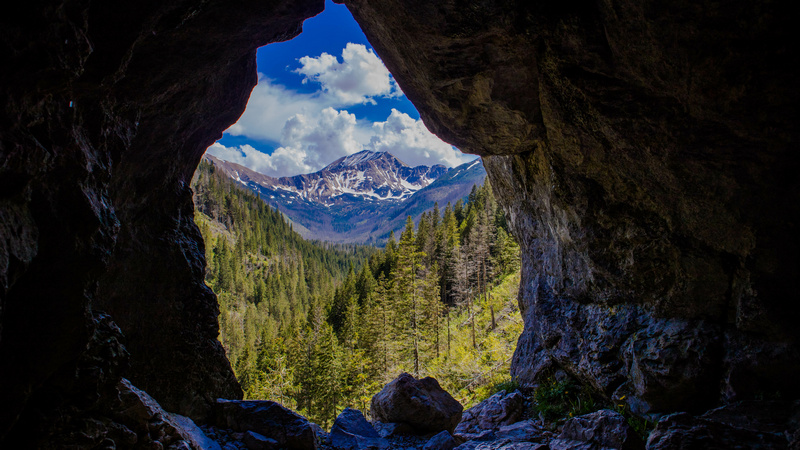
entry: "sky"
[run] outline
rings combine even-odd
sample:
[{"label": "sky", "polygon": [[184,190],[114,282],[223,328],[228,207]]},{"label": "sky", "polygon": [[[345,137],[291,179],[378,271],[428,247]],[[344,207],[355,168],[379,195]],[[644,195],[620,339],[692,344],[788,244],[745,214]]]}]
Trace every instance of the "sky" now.
[{"label": "sky", "polygon": [[403,93],[374,51],[346,7],[326,0],[325,10],[317,16],[306,20],[299,36],[287,42],[270,44],[259,49],[257,54],[258,84],[253,90],[244,113],[207,151],[218,158],[237,163],[271,176],[289,176],[317,171],[340,157],[364,150],[388,151],[410,166],[441,164],[451,167],[473,160],[475,156],[463,154],[428,131],[415,108]]}]

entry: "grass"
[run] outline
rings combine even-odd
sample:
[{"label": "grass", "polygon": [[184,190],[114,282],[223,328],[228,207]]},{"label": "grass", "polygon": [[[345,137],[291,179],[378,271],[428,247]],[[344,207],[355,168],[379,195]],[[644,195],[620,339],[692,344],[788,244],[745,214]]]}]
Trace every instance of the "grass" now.
[{"label": "grass", "polygon": [[599,409],[603,406],[596,402],[589,389],[569,379],[559,381],[550,375],[533,391],[533,404],[531,408],[532,415],[537,416],[548,422],[559,422],[577,416],[589,413]]},{"label": "grass", "polygon": [[634,415],[622,402],[609,405],[604,401],[597,400],[592,394],[590,389],[569,378],[559,381],[554,376],[550,375],[533,391],[533,404],[530,411],[532,416],[537,416],[546,422],[557,425],[571,418],[606,408],[610,409],[622,415],[632,430],[645,440],[654,427],[656,423]]}]

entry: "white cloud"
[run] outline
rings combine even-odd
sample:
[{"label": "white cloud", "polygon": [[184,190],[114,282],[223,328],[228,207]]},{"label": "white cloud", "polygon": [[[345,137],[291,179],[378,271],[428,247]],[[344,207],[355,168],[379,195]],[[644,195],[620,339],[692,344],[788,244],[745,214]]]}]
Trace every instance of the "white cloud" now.
[{"label": "white cloud", "polygon": [[253,170],[272,176],[288,176],[316,171],[339,158],[362,150],[387,151],[411,166],[442,164],[453,167],[473,158],[463,154],[428,131],[422,122],[394,109],[384,123],[360,120],[343,108],[349,105],[376,103],[375,99],[402,96],[401,92],[380,59],[363,45],[348,43],[342,53],[341,62],[335,57],[325,53],[317,57],[300,57],[301,68],[294,71],[305,77],[304,82],[319,82],[322,90],[312,93],[294,92],[260,73],[258,85],[252,91],[246,110],[237,122],[225,132],[231,135],[242,136],[256,142],[269,142],[264,146],[275,150],[268,154],[248,145],[227,147],[218,143],[211,146],[208,151],[219,158],[243,165]]},{"label": "white cloud", "polygon": [[396,97],[402,95],[402,93],[381,61],[372,51],[360,44],[348,43],[342,52],[342,63],[336,57],[324,52],[318,57],[305,56],[299,59],[301,66],[296,72],[306,77],[303,82],[313,81],[321,84],[323,93],[331,98],[331,104],[343,106],[368,103],[375,104],[374,97]]},{"label": "white cloud", "polygon": [[372,125],[372,136],[369,143],[369,148],[374,151],[387,151],[411,166],[442,164],[449,166],[454,166],[462,164],[474,158],[474,156],[465,155],[430,132],[421,120],[416,120],[404,113],[392,109],[391,113],[385,122],[377,122]]},{"label": "white cloud", "polygon": [[285,153],[303,154],[303,165],[315,171],[320,169],[340,157],[355,153],[363,149],[363,144],[356,140],[355,133],[357,122],[355,116],[344,110],[337,111],[329,107],[316,116],[301,114],[295,115],[287,121],[282,132],[281,145],[272,156],[280,152]]},{"label": "white cloud", "polygon": [[385,122],[359,122],[354,115],[345,110],[337,111],[329,107],[316,114],[297,114],[287,119],[279,139],[280,145],[270,156],[249,145],[226,147],[218,143],[213,144],[207,151],[216,157],[242,165],[258,172],[277,177],[315,172],[339,158],[366,149],[390,153],[411,166],[440,164],[455,166],[471,160],[472,156],[463,154],[428,131],[422,122],[394,109]]},{"label": "white cloud", "polygon": [[227,147],[217,142],[212,144],[206,152],[220,159],[242,165],[258,172],[267,173],[274,170],[274,164],[271,156],[264,153],[247,144],[236,147]]},{"label": "white cloud", "polygon": [[303,94],[288,89],[259,74],[259,80],[252,92],[247,104],[246,110],[236,123],[225,132],[235,136],[246,136],[253,139],[279,142],[281,137],[282,129],[289,118],[297,114],[312,114],[328,107],[330,102],[316,94]]}]

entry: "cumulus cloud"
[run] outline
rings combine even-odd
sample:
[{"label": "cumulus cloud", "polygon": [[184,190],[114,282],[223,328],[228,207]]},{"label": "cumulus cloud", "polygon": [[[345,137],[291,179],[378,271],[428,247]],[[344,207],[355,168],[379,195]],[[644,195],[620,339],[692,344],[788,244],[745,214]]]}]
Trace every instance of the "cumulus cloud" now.
[{"label": "cumulus cloud", "polygon": [[339,158],[365,149],[390,153],[411,166],[442,164],[452,167],[464,163],[474,158],[460,152],[428,131],[421,120],[416,120],[405,114],[393,109],[386,121],[373,123],[357,121],[354,115],[345,110],[338,111],[329,107],[316,114],[297,114],[287,119],[279,138],[280,146],[269,155],[260,151],[249,145],[226,147],[218,143],[211,146],[208,151],[218,158],[240,164],[258,172],[277,177],[315,172]]},{"label": "cumulus cloud", "polygon": [[[403,95],[378,57],[363,45],[350,43],[342,51],[341,60],[324,52],[318,57],[307,56],[299,59],[301,67],[294,71],[304,77],[304,83],[320,83],[320,90],[311,94],[294,91],[261,74],[248,102],[246,110],[237,122],[228,129],[225,133],[246,138],[253,144],[229,147],[216,143],[207,151],[218,158],[237,163],[270,176],[288,176],[316,171],[339,158],[365,149],[389,152],[411,166],[442,164],[449,166],[459,165],[471,159],[429,132],[422,122],[394,109],[384,123],[358,119],[344,108],[350,105],[373,104],[378,100]],[[256,149],[262,142],[266,152]]]},{"label": "cumulus cloud", "polygon": [[320,169],[340,157],[355,153],[363,149],[363,144],[356,139],[356,117],[344,110],[337,111],[329,107],[316,116],[301,114],[295,115],[287,121],[282,132],[281,147],[277,149],[273,155],[279,152],[289,154],[303,154],[303,164],[314,171]]},{"label": "cumulus cloud", "polygon": [[342,53],[342,63],[336,57],[324,52],[318,57],[305,56],[299,59],[301,67],[294,72],[305,76],[304,83],[311,81],[320,83],[324,94],[332,98],[332,104],[337,103],[341,106],[369,103],[376,104],[374,97],[396,97],[403,94],[380,59],[375,55],[373,51],[360,44],[348,43]]},{"label": "cumulus cloud", "polygon": [[253,139],[279,142],[284,125],[290,117],[299,114],[312,114],[330,106],[328,100],[322,98],[317,94],[304,94],[285,88],[259,73],[259,80],[252,92],[247,104],[246,110],[236,123],[225,132],[235,136],[246,136]]},{"label": "cumulus cloud", "polygon": [[262,152],[247,144],[235,147],[227,147],[217,142],[212,144],[206,152],[220,159],[242,165],[258,172],[267,173],[274,170],[275,167],[272,156]]},{"label": "cumulus cloud", "polygon": [[475,158],[464,154],[440,139],[429,131],[421,120],[414,119],[402,112],[392,109],[391,113],[385,122],[377,122],[372,125],[372,136],[369,143],[369,148],[374,151],[389,152],[411,166],[442,164],[449,166],[456,166]]}]

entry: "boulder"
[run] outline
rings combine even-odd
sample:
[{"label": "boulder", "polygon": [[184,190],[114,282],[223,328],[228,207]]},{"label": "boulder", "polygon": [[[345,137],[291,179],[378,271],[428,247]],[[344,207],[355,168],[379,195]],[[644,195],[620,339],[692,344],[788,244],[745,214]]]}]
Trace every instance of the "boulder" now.
[{"label": "boulder", "polygon": [[453,437],[448,431],[443,431],[433,436],[423,447],[423,450],[450,450],[454,449],[457,445],[457,443]]},{"label": "boulder", "polygon": [[216,426],[242,432],[251,431],[275,440],[279,446],[290,449],[305,450],[318,448],[318,438],[313,425],[307,419],[275,402],[271,401],[242,401],[218,399],[214,406],[214,418]]},{"label": "boulder", "polygon": [[192,448],[202,450],[220,450],[219,445],[207,437],[193,421],[187,417],[167,412],[148,394],[132,385],[129,380],[122,378],[118,386],[119,400],[118,411],[115,418],[119,423],[115,428],[123,431],[131,436],[124,439],[117,438],[123,433],[110,434],[120,445],[135,444],[140,447],[153,446],[158,446],[174,448]]},{"label": "boulder", "polygon": [[565,423],[561,434],[550,442],[550,450],[585,450],[618,449],[631,450],[644,449],[644,443],[628,425],[625,418],[619,413],[609,410],[602,410],[570,419]]},{"label": "boulder", "polygon": [[385,449],[389,447],[389,442],[381,437],[363,415],[360,411],[350,408],[346,408],[336,419],[330,433],[330,437],[331,445],[336,449],[345,450],[378,449]]},{"label": "boulder", "polygon": [[446,430],[452,433],[456,426],[460,422],[463,409],[462,405],[443,389],[433,377],[427,377],[419,380],[407,373],[403,373],[372,397],[371,406],[371,415],[380,422],[397,422],[410,424],[419,434]]},{"label": "boulder", "polygon": [[500,449],[513,450],[548,449],[547,443],[553,436],[551,432],[544,430],[534,422],[529,420],[525,420],[513,424],[500,427],[496,431],[487,430],[469,440],[457,448],[457,450],[496,450]]},{"label": "boulder", "polygon": [[526,420],[498,428],[494,433],[498,439],[507,439],[517,441],[529,441],[533,439],[539,439],[548,438],[552,436],[550,432],[545,430],[534,422],[530,420]]},{"label": "boulder", "polygon": [[477,405],[464,412],[461,421],[453,433],[465,439],[471,439],[487,430],[493,430],[505,425],[513,424],[521,419],[525,406],[525,398],[518,390],[507,394],[506,391],[500,391]]}]

